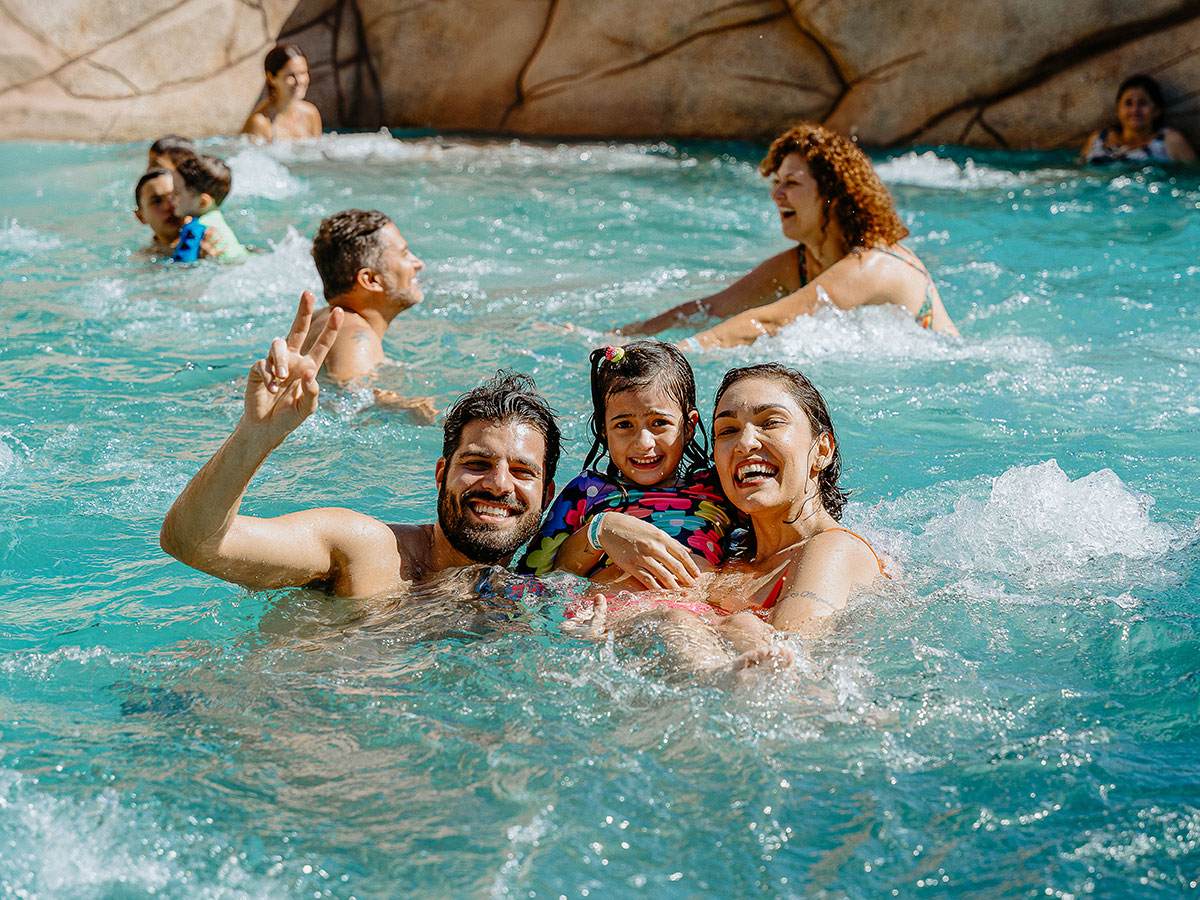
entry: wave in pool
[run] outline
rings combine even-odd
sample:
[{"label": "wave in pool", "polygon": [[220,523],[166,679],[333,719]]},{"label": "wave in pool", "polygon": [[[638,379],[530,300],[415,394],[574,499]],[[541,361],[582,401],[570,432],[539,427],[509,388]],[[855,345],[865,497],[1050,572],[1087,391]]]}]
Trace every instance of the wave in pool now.
[{"label": "wave in pool", "polygon": [[238,203],[253,198],[260,198],[278,201],[298,196],[306,192],[306,186],[303,180],[291,174],[286,167],[262,149],[255,147],[245,147],[226,160],[232,171],[232,186],[226,202]]}]

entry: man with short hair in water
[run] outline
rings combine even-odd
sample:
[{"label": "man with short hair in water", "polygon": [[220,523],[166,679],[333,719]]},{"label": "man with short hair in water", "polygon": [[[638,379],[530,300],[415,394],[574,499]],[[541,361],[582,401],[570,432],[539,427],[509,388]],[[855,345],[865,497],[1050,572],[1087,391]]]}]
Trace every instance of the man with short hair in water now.
[{"label": "man with short hair in water", "polygon": [[446,416],[442,457],[434,468],[439,500],[437,522],[425,525],[390,525],[367,515],[343,508],[312,509],[272,518],[252,517],[238,512],[246,487],[270,453],[318,407],[316,374],[337,337],[345,313],[335,307],[307,353],[301,353],[311,322],[316,297],[306,291],[287,339],[273,340],[268,356],[250,368],[243,416],[229,438],[180,494],[165,518],[160,537],[163,550],[194,568],[252,589],[315,585],[342,597],[369,598],[397,592],[404,582],[422,580],[442,570],[474,564],[503,564],[538,531],[542,510],[554,493],[553,478],[560,450],[560,434],[553,414],[528,377],[503,372],[459,398]]},{"label": "man with short hair in water", "polygon": [[[340,383],[350,382],[369,374],[386,359],[381,340],[393,319],[400,313],[421,302],[424,295],[416,277],[423,270],[423,262],[415,256],[391,219],[379,210],[350,209],[335,214],[322,221],[313,240],[312,254],[329,308],[317,311],[313,320],[313,329],[323,328],[333,310],[340,308],[344,314],[343,324],[325,362],[325,371],[330,378]],[[309,346],[317,339],[314,333],[308,340]]]},{"label": "man with short hair in water", "polygon": [[167,257],[173,252],[183,223],[175,208],[174,199],[175,188],[173,174],[165,168],[151,168],[141,176],[135,187],[135,216],[139,222],[151,229],[153,236],[150,251]]},{"label": "man with short hair in water", "polygon": [[[183,220],[178,211],[175,177],[172,171],[164,168],[150,168],[141,176],[135,188],[135,216],[139,222],[149,227],[152,232],[152,241],[149,247],[139,253],[147,258],[171,256],[178,242]],[[213,234],[206,232],[201,241],[199,255],[205,258],[218,256],[221,251],[216,247]]]},{"label": "man with short hair in water", "polygon": [[[314,238],[312,253],[329,307],[315,312],[313,330],[323,327],[334,308],[344,312],[343,326],[325,361],[325,374],[333,381],[343,385],[369,375],[386,359],[382,339],[394,318],[425,298],[417,279],[424,263],[414,254],[392,220],[379,210],[349,209],[323,219]],[[432,422],[437,412],[429,399],[404,397],[394,391],[375,388],[376,402],[405,411],[418,422]],[[309,347],[315,340],[315,333],[308,338]]]}]

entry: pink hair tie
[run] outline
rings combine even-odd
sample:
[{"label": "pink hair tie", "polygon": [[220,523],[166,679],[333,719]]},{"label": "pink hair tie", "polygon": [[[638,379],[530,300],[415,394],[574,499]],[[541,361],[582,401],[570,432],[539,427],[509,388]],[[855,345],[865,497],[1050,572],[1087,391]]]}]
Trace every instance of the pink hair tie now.
[{"label": "pink hair tie", "polygon": [[624,359],[626,355],[625,351],[622,347],[606,346],[604,351],[605,361],[616,363]]}]

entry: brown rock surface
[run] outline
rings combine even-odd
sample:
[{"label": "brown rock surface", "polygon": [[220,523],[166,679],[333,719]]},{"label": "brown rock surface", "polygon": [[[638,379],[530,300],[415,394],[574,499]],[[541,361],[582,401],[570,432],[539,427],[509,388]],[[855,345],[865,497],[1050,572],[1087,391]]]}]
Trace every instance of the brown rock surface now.
[{"label": "brown rock surface", "polygon": [[135,4],[117,0],[0,0],[0,129],[6,138],[105,140],[149,139],[170,132],[199,136],[238,130],[253,105],[263,83],[261,62],[298,0],[148,0]]},{"label": "brown rock surface", "polygon": [[8,138],[147,139],[169,131],[195,135],[237,131],[262,89],[261,59],[278,37],[299,43],[308,53],[314,81],[309,94],[331,127],[416,127],[553,136],[692,137],[766,139],[799,117],[817,119],[873,145],[949,142],[994,146],[1078,146],[1089,132],[1112,120],[1114,88],[1125,75],[1141,70],[1159,77],[1168,93],[1170,120],[1196,141],[1200,136],[1200,6],[1192,0],[1026,0],[964,5],[935,0],[602,0],[143,0],[133,20],[125,0],[61,0],[45,5],[28,0],[0,0],[0,124]]}]

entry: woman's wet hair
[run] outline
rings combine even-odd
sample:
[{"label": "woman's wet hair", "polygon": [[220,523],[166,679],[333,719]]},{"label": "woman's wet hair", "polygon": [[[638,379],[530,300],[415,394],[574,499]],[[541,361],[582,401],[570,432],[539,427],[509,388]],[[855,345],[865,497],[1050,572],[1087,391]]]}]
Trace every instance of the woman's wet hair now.
[{"label": "woman's wet hair", "polygon": [[778,363],[769,363],[731,369],[725,375],[716,393],[714,404],[714,414],[723,396],[734,384],[747,379],[766,379],[774,381],[784,387],[807,417],[814,439],[829,433],[832,445],[832,452],[829,462],[818,473],[817,482],[820,501],[826,512],[839,521],[850,494],[837,485],[842,466],[839,445],[825,401],[816,387],[807,377],[797,370]]},{"label": "woman's wet hair", "polygon": [[1165,115],[1165,105],[1164,96],[1160,84],[1150,76],[1140,73],[1129,76],[1120,84],[1116,96],[1116,100],[1118,104],[1126,91],[1136,88],[1145,92],[1156,108],[1156,114],[1152,123],[1153,129],[1158,130],[1163,126]]},{"label": "woman's wet hair", "polygon": [[[693,370],[684,355],[672,344],[655,340],[639,340],[618,348],[605,347],[593,351],[590,357],[593,412],[590,422],[593,443],[584,463],[585,470],[599,463],[608,453],[605,431],[607,401],[610,396],[628,390],[646,387],[658,387],[679,403],[685,426],[691,421],[689,414],[696,409],[696,392]],[[702,428],[693,427],[693,434],[684,449],[685,474],[690,474],[708,465],[708,450]],[[610,459],[607,470],[610,475],[618,474]]]},{"label": "woman's wet hair", "polygon": [[264,60],[264,72],[269,75],[275,75],[294,58],[302,58],[307,64],[307,58],[304,52],[298,45],[289,43],[276,45],[266,56]]},{"label": "woman's wet hair", "polygon": [[788,155],[796,152],[805,160],[817,185],[820,196],[829,203],[851,251],[897,243],[910,234],[899,218],[890,196],[865,155],[852,141],[816,123],[801,122],[775,140],[758,168],[764,178],[773,175]]}]

